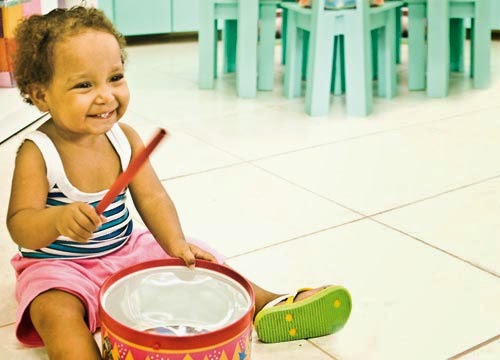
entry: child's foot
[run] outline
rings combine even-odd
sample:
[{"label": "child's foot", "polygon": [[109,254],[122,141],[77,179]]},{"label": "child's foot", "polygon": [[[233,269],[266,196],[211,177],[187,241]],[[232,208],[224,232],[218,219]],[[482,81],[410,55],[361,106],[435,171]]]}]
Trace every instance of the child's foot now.
[{"label": "child's foot", "polygon": [[351,298],[347,290],[340,286],[329,286],[315,289],[301,289],[294,295],[280,297],[269,303],[256,315],[254,323],[259,339],[264,342],[269,343],[303,339],[331,334],[341,329],[347,321],[351,310]]},{"label": "child's foot", "polygon": [[[292,302],[295,303],[305,299],[318,292],[322,290],[327,288],[328,286],[312,289],[307,288],[299,289],[295,295],[294,296],[290,295],[286,295],[280,296],[276,299],[273,301],[275,306],[286,305],[288,298],[289,300],[291,296],[293,297]],[[276,301],[279,299],[279,302]]]}]

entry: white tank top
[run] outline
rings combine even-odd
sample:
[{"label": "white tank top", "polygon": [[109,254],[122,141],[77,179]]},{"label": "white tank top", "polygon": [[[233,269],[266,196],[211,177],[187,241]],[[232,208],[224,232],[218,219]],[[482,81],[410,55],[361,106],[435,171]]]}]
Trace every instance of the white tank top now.
[{"label": "white tank top", "polygon": [[[126,189],[124,189],[102,214],[108,219],[93,235],[87,243],[80,243],[63,236],[58,237],[55,241],[46,247],[34,250],[19,247],[22,257],[42,259],[68,259],[98,257],[112,252],[124,245],[133,229],[133,222],[126,204]],[[47,169],[47,177],[49,184],[49,190],[46,203],[46,207],[60,206],[78,201],[86,202],[95,207],[108,191],[106,190],[95,193],[89,193],[83,192],[73,186],[68,179],[64,170],[63,163],[55,146],[47,135],[39,131],[35,131],[27,135],[26,139],[35,143],[42,153]],[[118,124],[115,124],[111,130],[106,134],[120,158],[122,170],[126,169],[130,161],[131,155],[131,148],[128,140]]]}]

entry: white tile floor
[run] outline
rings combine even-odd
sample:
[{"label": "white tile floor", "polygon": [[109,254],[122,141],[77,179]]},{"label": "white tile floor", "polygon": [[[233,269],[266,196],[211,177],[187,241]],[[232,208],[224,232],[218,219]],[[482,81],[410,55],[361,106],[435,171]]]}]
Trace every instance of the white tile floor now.
[{"label": "white tile floor", "polygon": [[[312,119],[303,113],[304,98],[289,100],[282,98],[282,67],[276,62],[276,89],[252,99],[239,99],[235,94],[234,75],[221,75],[214,92],[197,90],[197,44],[193,38],[161,37],[159,41],[129,46],[128,78],[133,97],[126,121],[134,125],[147,140],[158,126],[167,128],[171,135],[152,160],[177,206],[185,232],[208,241],[230,257],[228,263],[255,282],[279,292],[328,283],[342,283],[353,295],[353,316],[341,333],[317,339],[271,345],[254,342],[254,359],[426,360],[456,358],[471,360],[500,359],[500,158],[500,42],[494,42],[492,55],[493,79],[489,90],[472,90],[470,80],[462,74],[452,74],[450,97],[430,100],[423,92],[407,92],[406,48],[399,69],[400,95],[393,100],[375,99],[375,113],[367,118],[346,117],[343,97],[333,97],[330,116]],[[0,247],[2,282],[0,309],[0,359],[47,359],[44,349],[25,349],[16,343],[13,333],[15,302],[13,298],[14,277],[7,261],[16,249],[2,225]],[[14,89],[0,89],[1,133],[9,135],[13,124],[36,119],[36,112],[20,102]],[[0,218],[4,224],[14,155],[22,133],[1,145]]]}]

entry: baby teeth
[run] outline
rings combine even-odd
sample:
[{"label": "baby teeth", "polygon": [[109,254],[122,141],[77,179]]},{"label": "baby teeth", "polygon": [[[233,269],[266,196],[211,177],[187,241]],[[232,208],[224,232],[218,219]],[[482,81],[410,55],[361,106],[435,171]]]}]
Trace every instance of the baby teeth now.
[{"label": "baby teeth", "polygon": [[97,115],[98,117],[102,118],[106,118],[112,113],[110,112],[106,113],[105,113]]}]

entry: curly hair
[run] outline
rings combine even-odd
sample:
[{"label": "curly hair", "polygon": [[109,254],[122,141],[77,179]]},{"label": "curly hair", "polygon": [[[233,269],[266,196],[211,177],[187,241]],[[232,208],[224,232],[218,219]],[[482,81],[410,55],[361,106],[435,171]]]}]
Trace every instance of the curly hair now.
[{"label": "curly hair", "polygon": [[17,48],[14,59],[14,76],[21,95],[26,103],[34,105],[29,96],[29,87],[33,84],[49,85],[52,79],[54,71],[54,57],[53,50],[56,43],[68,37],[91,29],[108,33],[114,36],[118,42],[121,50],[122,62],[126,58],[124,37],[118,32],[110,21],[101,10],[79,6],[68,9],[56,9],[45,15],[34,15],[22,21],[16,28],[15,36]]}]

